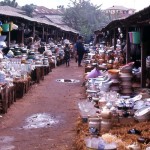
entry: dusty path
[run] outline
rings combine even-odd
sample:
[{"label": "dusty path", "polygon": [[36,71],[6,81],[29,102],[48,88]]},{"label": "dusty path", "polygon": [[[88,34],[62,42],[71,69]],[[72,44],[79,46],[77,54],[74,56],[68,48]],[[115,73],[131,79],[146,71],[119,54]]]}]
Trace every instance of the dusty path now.
[{"label": "dusty path", "polygon": [[75,79],[82,80],[83,74],[83,67],[77,67],[77,64],[72,59],[70,67],[66,68],[65,65],[60,66],[56,68],[47,76],[45,78],[40,84],[34,85],[32,89],[21,99],[15,103],[9,108],[8,113],[4,115],[0,120],[0,150],[35,150],[33,149],[40,150],[74,150],[73,144],[75,135],[75,126],[76,120],[79,114],[77,104],[78,100],[83,97],[83,89],[81,86],[81,82],[76,84],[64,83],[59,83],[54,80],[61,78],[68,79]]}]

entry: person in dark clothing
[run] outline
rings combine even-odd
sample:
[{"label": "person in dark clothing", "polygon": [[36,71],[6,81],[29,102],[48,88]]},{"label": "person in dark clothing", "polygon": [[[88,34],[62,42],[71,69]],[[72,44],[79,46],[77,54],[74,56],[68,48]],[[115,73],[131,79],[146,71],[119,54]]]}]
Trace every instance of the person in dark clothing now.
[{"label": "person in dark clothing", "polygon": [[70,49],[69,44],[66,44],[64,50],[64,58],[66,65],[66,67],[70,65],[69,63],[70,61]]},{"label": "person in dark clothing", "polygon": [[83,37],[81,36],[78,37],[78,43],[77,41],[76,46],[78,61],[78,67],[81,67],[82,66],[81,63],[82,60],[85,52],[84,46],[82,42],[83,41]]}]

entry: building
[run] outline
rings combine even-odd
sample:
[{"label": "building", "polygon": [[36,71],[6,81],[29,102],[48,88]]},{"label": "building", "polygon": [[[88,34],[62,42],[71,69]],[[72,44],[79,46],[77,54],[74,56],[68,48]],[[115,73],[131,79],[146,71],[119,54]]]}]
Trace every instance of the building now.
[{"label": "building", "polygon": [[123,6],[114,6],[110,7],[104,10],[105,13],[110,15],[111,19],[114,20],[122,18],[125,18],[135,13],[135,9],[129,8],[127,8]]}]

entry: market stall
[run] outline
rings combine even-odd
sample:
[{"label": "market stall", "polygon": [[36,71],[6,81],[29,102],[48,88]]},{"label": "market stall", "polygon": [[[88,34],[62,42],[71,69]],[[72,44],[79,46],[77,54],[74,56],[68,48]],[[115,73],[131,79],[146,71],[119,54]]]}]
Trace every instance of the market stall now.
[{"label": "market stall", "polygon": [[[85,85],[86,99],[77,103],[80,111],[80,117],[78,121],[77,132],[78,135],[76,141],[77,149],[95,149],[93,150],[102,149],[120,149],[118,150],[135,149],[144,150],[149,148],[150,140],[149,124],[150,116],[150,89],[146,88],[134,87],[132,85],[133,74],[132,73],[134,62],[131,62],[125,65],[121,60],[117,59],[119,55],[113,51],[106,52],[109,51],[103,47],[96,50],[90,49],[90,53],[88,55],[85,60],[86,66],[90,66],[94,68],[85,73]],[[113,60],[110,63],[109,60]]]},{"label": "market stall", "polygon": [[137,70],[138,74],[140,71],[141,75],[140,79],[141,87],[148,87],[149,85],[149,78],[146,71],[147,69],[146,61],[149,62],[148,55],[149,57],[149,46],[148,42],[150,38],[148,32],[149,34],[149,27],[150,27],[148,23],[149,21],[149,13],[150,7],[148,7],[126,18],[113,21],[110,23],[104,28],[100,31],[102,32],[104,36],[103,36],[106,41],[106,43],[111,43],[115,50],[117,49],[116,45],[117,39],[119,39],[121,43],[121,50],[125,52],[126,56],[126,63],[133,61],[135,62],[135,64],[136,68],[141,67],[141,70]]}]

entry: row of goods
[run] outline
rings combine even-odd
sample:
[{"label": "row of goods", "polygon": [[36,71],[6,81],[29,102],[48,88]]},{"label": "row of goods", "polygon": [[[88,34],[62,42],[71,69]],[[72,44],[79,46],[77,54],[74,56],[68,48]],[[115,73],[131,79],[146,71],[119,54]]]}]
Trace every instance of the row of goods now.
[{"label": "row of goods", "polygon": [[[81,118],[80,123],[81,125],[79,129],[81,130],[79,135],[80,143],[78,139],[77,142],[82,149],[95,150],[150,150],[150,122],[150,89],[147,88],[143,89],[139,87],[133,87],[132,81],[133,83],[134,73],[133,75],[134,62],[129,63],[125,65],[118,59],[121,56],[114,53],[107,55],[107,53],[101,53],[102,51],[99,53],[92,53],[87,56],[85,60],[86,65],[85,82],[86,94],[87,98],[83,101],[78,103]],[[108,63],[112,58],[112,67],[110,68],[108,67]],[[105,54],[110,57],[107,59],[105,59]],[[90,70],[87,66],[94,66]],[[81,145],[81,139],[84,139],[84,141]]]}]

